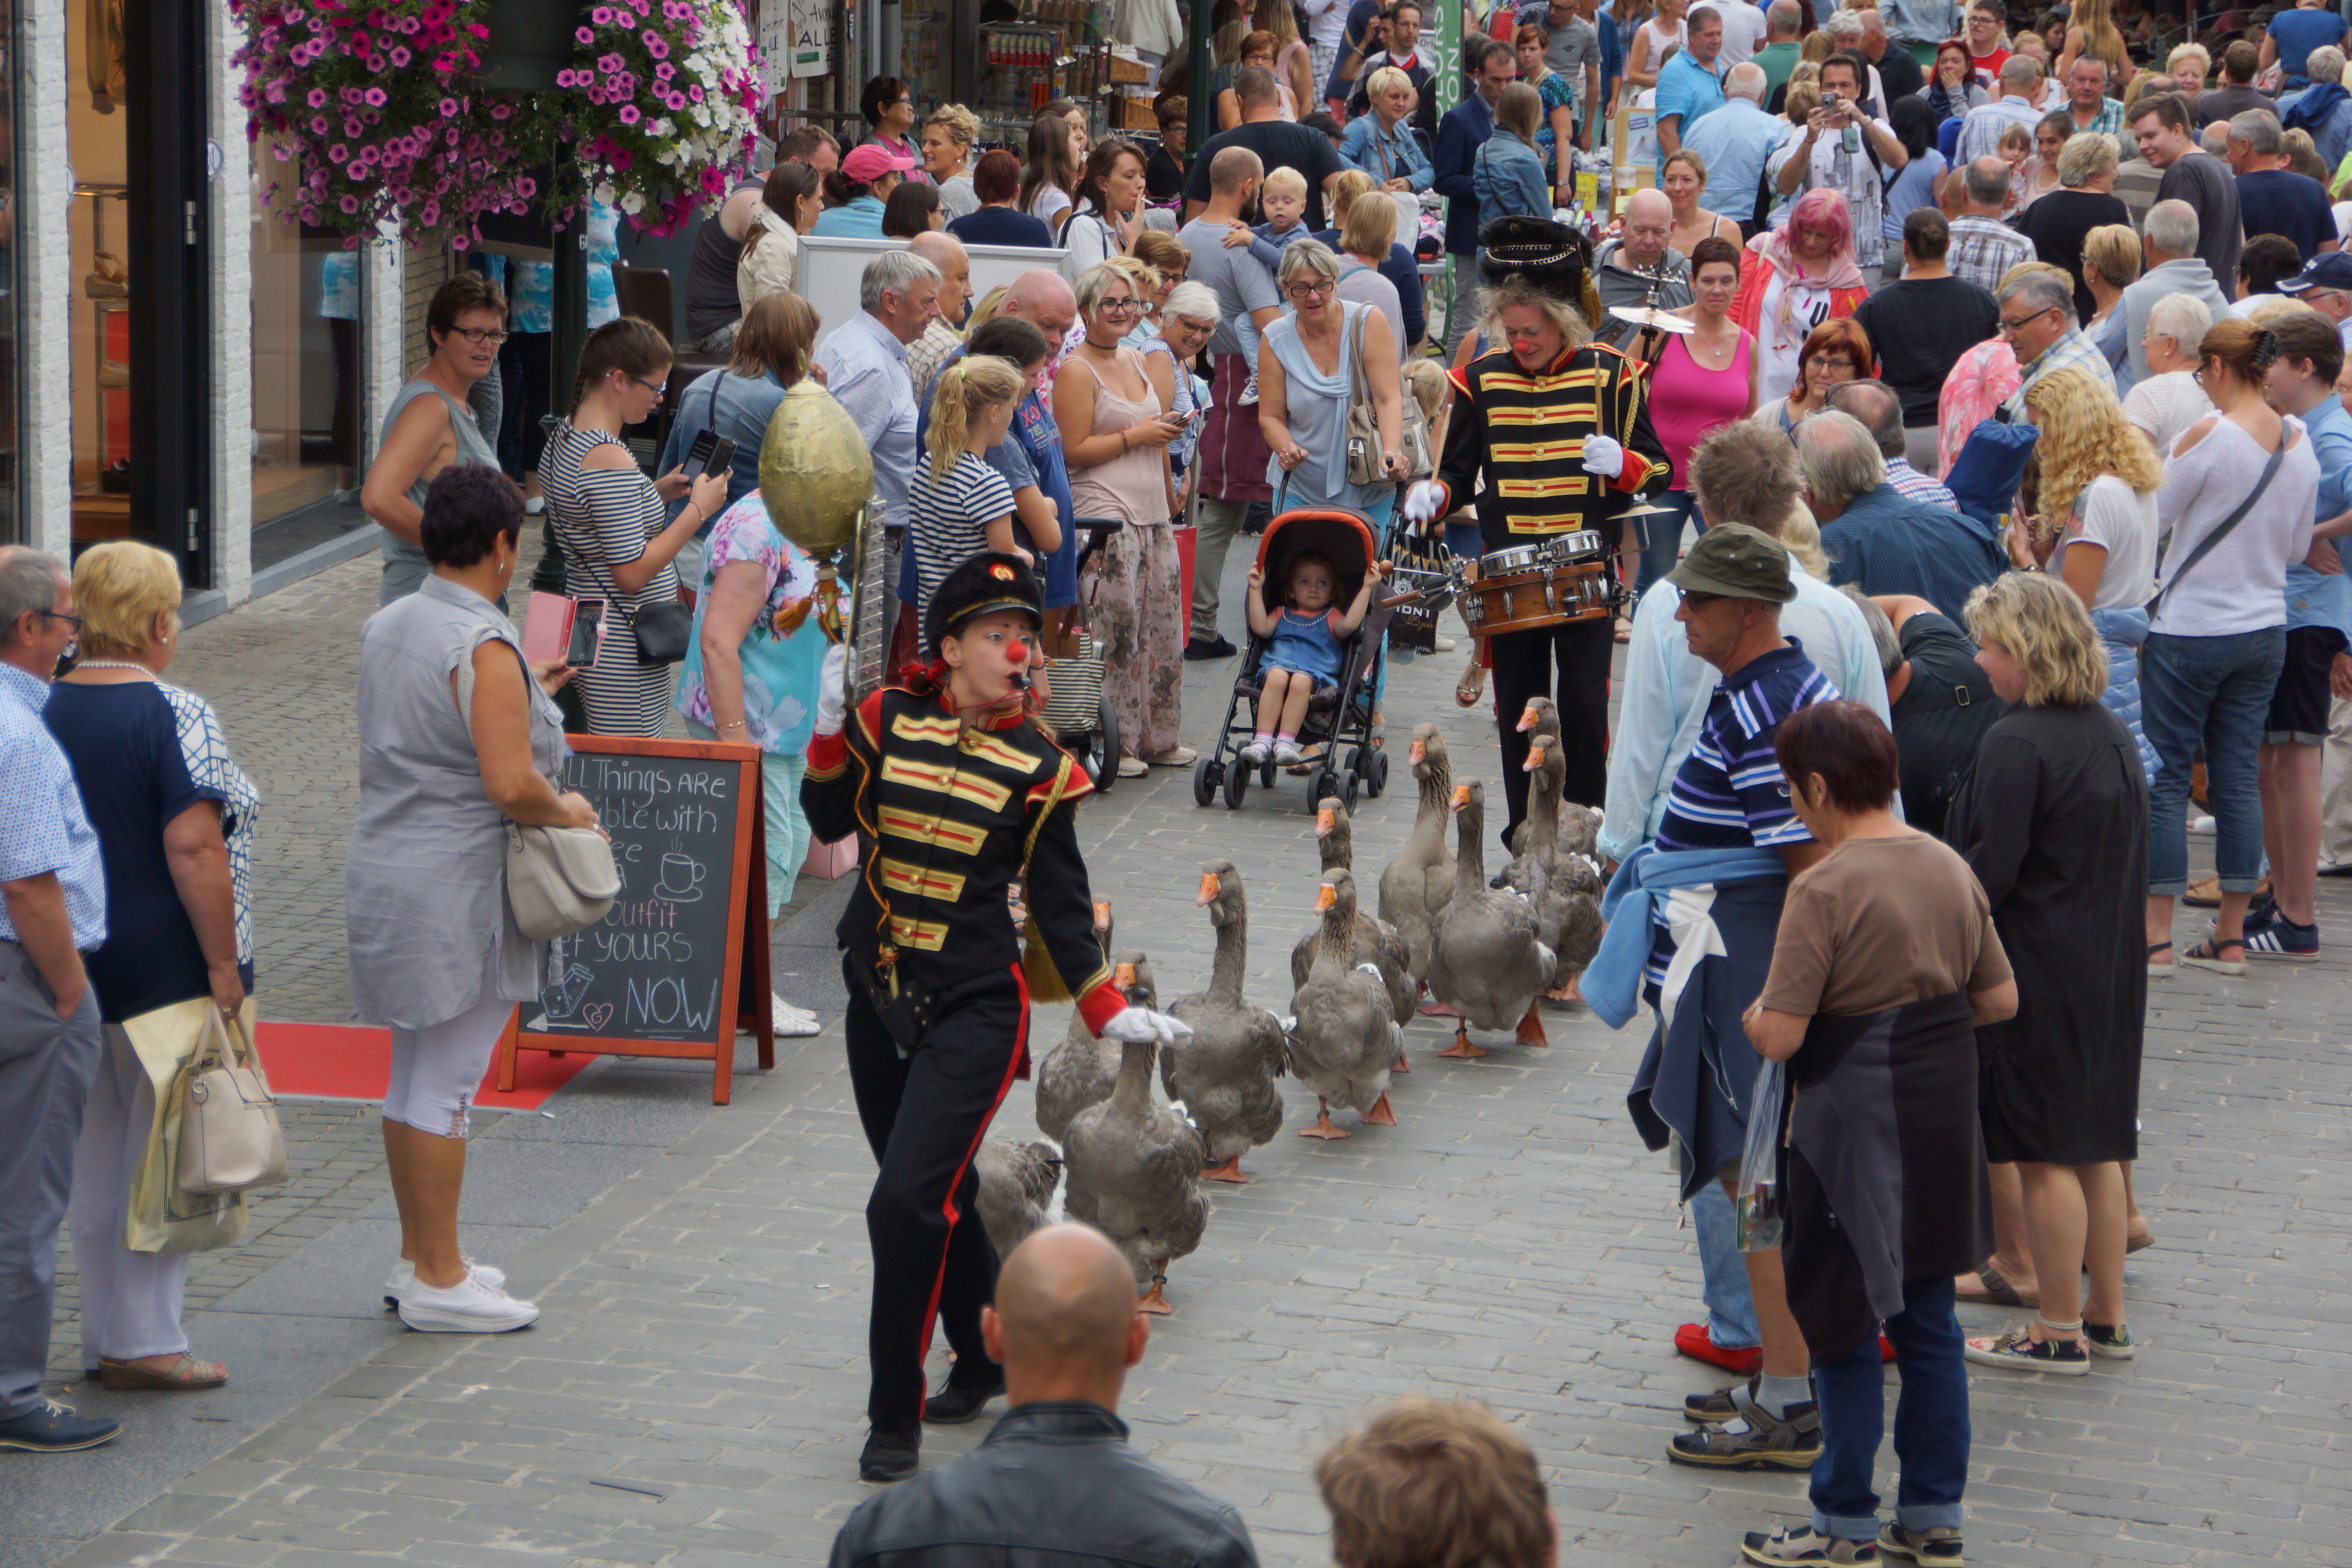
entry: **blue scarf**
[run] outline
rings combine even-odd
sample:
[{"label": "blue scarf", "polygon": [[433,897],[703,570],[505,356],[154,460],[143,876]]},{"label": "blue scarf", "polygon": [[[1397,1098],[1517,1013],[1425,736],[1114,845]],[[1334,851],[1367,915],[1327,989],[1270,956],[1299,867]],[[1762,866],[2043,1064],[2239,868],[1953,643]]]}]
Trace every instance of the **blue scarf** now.
[{"label": "blue scarf", "polygon": [[1645,843],[1619,867],[1603,896],[1602,913],[1606,925],[1601,944],[1580,982],[1580,989],[1594,1014],[1613,1028],[1622,1028],[1639,1010],[1643,975],[1653,943],[1654,911],[1658,896],[1673,889],[1787,877],[1786,864],[1776,849],[1751,847],[1665,852]]},{"label": "blue scarf", "polygon": [[2283,129],[2303,128],[2316,136],[2332,117],[2337,106],[2352,96],[2341,83],[2314,83],[2297,98],[2294,103],[2284,110],[2281,115]]}]

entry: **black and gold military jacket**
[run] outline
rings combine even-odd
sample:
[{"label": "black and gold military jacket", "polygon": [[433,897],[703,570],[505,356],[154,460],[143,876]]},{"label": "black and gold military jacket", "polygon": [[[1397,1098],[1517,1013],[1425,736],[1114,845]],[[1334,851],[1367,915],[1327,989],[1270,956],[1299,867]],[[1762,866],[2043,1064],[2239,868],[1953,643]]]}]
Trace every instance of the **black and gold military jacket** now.
[{"label": "black and gold military jacket", "polygon": [[[1475,500],[1486,551],[1490,552],[1577,531],[1598,531],[1612,555],[1620,544],[1619,511],[1635,496],[1664,489],[1672,468],[1648,416],[1646,381],[1632,360],[1606,345],[1588,344],[1565,352],[1548,372],[1530,375],[1506,349],[1492,352],[1448,373],[1458,392],[1448,418],[1445,447],[1436,476],[1448,489],[1447,510],[1472,493],[1483,468],[1486,488]],[[1603,434],[1619,441],[1625,450],[1625,467],[1615,479],[1585,472],[1581,466],[1584,440]]]},{"label": "black and gold military jacket", "polygon": [[856,832],[860,846],[859,880],[836,931],[843,949],[862,964],[875,965],[887,940],[902,973],[932,990],[1021,967],[1020,934],[1008,910],[1007,884],[1016,879],[1047,951],[1093,1029],[1126,1006],[1098,944],[1087,878],[1075,832],[1075,807],[1093,788],[1073,759],[1016,714],[994,727],[964,728],[946,699],[890,688],[876,692],[849,715],[842,733],[812,741],[801,799],[814,833],[827,843]]}]

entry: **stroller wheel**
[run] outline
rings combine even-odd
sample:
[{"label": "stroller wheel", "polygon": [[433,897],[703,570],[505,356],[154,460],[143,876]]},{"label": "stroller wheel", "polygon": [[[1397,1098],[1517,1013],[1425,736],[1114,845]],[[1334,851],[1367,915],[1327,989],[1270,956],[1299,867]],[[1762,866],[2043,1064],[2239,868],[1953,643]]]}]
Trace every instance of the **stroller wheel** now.
[{"label": "stroller wheel", "polygon": [[1251,768],[1236,761],[1223,779],[1224,800],[1229,809],[1239,809],[1250,780]]},{"label": "stroller wheel", "polygon": [[1348,809],[1352,813],[1357,805],[1360,782],[1359,773],[1351,767],[1341,775],[1338,793]]},{"label": "stroller wheel", "polygon": [[1369,797],[1376,799],[1381,795],[1388,783],[1389,766],[1387,753],[1384,748],[1373,750],[1365,759],[1362,770],[1364,789]]},{"label": "stroller wheel", "polygon": [[1328,767],[1321,767],[1309,775],[1305,805],[1306,811],[1311,816],[1317,813],[1322,799],[1338,797],[1339,794],[1339,777]]},{"label": "stroller wheel", "polygon": [[1098,703],[1097,727],[1087,739],[1085,762],[1098,793],[1108,793],[1118,776],[1119,738],[1117,716],[1108,697],[1103,697]]},{"label": "stroller wheel", "polygon": [[1193,778],[1193,791],[1196,805],[1204,808],[1210,806],[1216,797],[1223,769],[1215,751],[1201,755],[1195,765]]},{"label": "stroller wheel", "polygon": [[1260,782],[1264,787],[1271,789],[1276,783],[1279,764],[1270,761],[1260,768]]}]

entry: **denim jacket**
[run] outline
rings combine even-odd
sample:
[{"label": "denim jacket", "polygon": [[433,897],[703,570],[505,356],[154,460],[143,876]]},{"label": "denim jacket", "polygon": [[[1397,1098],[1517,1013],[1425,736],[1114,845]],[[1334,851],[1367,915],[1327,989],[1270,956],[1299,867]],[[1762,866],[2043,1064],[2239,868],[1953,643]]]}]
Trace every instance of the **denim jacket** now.
[{"label": "denim jacket", "polygon": [[1516,136],[1499,130],[1479,148],[1472,164],[1481,228],[1501,217],[1514,216],[1551,216],[1551,193],[1540,155]]},{"label": "denim jacket", "polygon": [[1344,161],[1381,183],[1402,176],[1415,194],[1429,190],[1433,175],[1432,163],[1408,120],[1400,120],[1390,135],[1381,133],[1376,115],[1367,114],[1349,121],[1339,149]]}]

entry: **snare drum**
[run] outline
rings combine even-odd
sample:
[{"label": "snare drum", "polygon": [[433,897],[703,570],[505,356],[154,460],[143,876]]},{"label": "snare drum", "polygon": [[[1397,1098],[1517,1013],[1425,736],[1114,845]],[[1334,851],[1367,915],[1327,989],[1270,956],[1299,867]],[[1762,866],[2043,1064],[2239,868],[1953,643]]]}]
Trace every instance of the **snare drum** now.
[{"label": "snare drum", "polygon": [[1465,622],[1477,636],[1534,629],[1604,616],[1611,613],[1613,596],[1602,557],[1604,552],[1598,533],[1580,531],[1539,544],[1519,546],[1486,554],[1479,562],[1477,581],[1463,584],[1460,604]]}]

